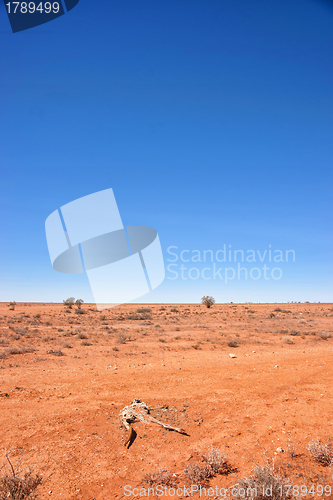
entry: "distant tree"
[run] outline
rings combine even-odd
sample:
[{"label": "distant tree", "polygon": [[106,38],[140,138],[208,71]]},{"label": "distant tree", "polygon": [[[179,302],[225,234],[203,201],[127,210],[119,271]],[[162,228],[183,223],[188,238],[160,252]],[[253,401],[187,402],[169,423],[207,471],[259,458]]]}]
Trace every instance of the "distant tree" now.
[{"label": "distant tree", "polygon": [[9,308],[10,310],[14,310],[16,305],[16,303],[17,302],[13,301],[9,303]]},{"label": "distant tree", "polygon": [[84,301],[81,299],[77,299],[75,303],[75,305],[76,305],[78,309],[80,309],[82,304],[83,304]]},{"label": "distant tree", "polygon": [[70,309],[72,308],[75,303],[75,298],[73,297],[71,297],[65,300],[63,300],[64,305]]},{"label": "distant tree", "polygon": [[203,296],[201,300],[201,303],[207,307],[208,308],[210,308],[214,303],[215,305],[215,299],[213,297],[209,296]]}]

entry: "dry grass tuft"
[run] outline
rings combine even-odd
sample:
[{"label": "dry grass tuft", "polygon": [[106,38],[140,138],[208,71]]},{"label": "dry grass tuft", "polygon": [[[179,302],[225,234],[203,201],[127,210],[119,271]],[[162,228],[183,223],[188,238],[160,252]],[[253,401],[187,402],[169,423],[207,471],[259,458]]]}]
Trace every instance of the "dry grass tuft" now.
[{"label": "dry grass tuft", "polygon": [[121,332],[117,334],[116,338],[116,342],[120,344],[125,344],[127,340],[130,340],[131,336],[131,334],[126,332]]},{"label": "dry grass tuft", "polygon": [[212,446],[208,451],[208,452],[204,454],[200,452],[202,458],[212,470],[213,474],[227,474],[231,471],[231,467],[228,461],[223,452],[219,449]]},{"label": "dry grass tuft", "polygon": [[14,346],[8,348],[4,351],[5,355],[13,355],[31,353],[35,351],[36,350],[32,347],[24,347]]},{"label": "dry grass tuft", "polygon": [[[287,495],[287,490],[286,486],[291,484],[291,481],[287,481],[285,477],[279,475],[273,466],[265,465],[267,466],[256,466],[253,474],[250,476],[240,480],[239,479],[238,486],[239,495],[234,498],[240,498],[244,499],[244,496],[240,494],[245,490],[245,496],[250,499],[254,498],[257,500],[267,500],[267,496],[272,500],[286,500],[291,497]],[[297,496],[293,496],[293,500],[297,500]]]},{"label": "dry grass tuft", "polygon": [[214,474],[210,466],[206,464],[202,464],[201,462],[196,462],[198,463],[191,464],[184,470],[184,474],[185,478],[189,480],[192,485],[201,485],[207,482]]},{"label": "dry grass tuft", "polygon": [[52,350],[54,349],[47,351],[47,354],[51,354],[55,356],[64,356],[64,353],[60,350]]},{"label": "dry grass tuft", "polygon": [[320,439],[316,439],[318,440],[312,442],[308,445],[307,449],[310,453],[313,460],[321,465],[326,467],[333,465],[333,448],[330,438],[326,444],[322,444]]},{"label": "dry grass tuft", "polygon": [[3,475],[0,479],[0,500],[35,500],[38,498],[37,491],[38,486],[42,483],[42,478],[41,476],[30,471],[23,472],[21,471],[16,471],[7,453],[6,458],[10,467],[10,472]]},{"label": "dry grass tuft", "polygon": [[150,486],[158,485],[173,486],[175,485],[175,481],[169,469],[164,468],[160,468],[157,472],[151,473],[146,474],[143,479],[143,483],[145,483],[149,485]]}]

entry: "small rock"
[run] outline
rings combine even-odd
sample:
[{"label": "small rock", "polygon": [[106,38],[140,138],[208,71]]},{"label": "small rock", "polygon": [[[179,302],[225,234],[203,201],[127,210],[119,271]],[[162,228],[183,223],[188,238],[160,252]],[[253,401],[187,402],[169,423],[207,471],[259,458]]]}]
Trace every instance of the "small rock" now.
[{"label": "small rock", "polygon": [[277,453],[282,453],[285,451],[280,447],[279,446],[276,450]]},{"label": "small rock", "polygon": [[229,353],[229,357],[234,358],[236,358],[236,355],[232,353]]}]

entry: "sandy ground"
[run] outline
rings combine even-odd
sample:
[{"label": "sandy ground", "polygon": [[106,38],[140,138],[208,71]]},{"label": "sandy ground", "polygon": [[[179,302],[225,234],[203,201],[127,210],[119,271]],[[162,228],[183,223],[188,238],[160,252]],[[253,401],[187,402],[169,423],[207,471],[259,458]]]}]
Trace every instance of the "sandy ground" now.
[{"label": "sandy ground", "polygon": [[[0,309],[0,464],[9,450],[14,464],[21,460],[19,468],[33,466],[43,477],[39,498],[99,500],[134,497],[125,493],[137,487],[148,487],[144,477],[167,467],[181,486],[190,483],[184,471],[212,446],[220,448],[228,459],[231,473],[214,477],[208,482],[213,487],[226,487],[236,484],[238,479],[250,474],[255,463],[262,465],[273,459],[293,476],[294,483],[332,484],[332,470],[314,463],[305,447],[318,438],[326,441],[333,433],[333,337],[333,304],[218,304],[209,309],[201,305],[174,304],[124,305],[98,313],[94,305],[83,304],[82,315],[59,304],[17,304],[14,311],[2,302]],[[120,411],[137,397],[151,406],[151,414],[165,422],[185,429],[188,436],[169,431],[155,424],[134,423],[137,436],[128,450],[124,445],[128,434],[121,424]],[[151,311],[136,312],[143,308]]]}]

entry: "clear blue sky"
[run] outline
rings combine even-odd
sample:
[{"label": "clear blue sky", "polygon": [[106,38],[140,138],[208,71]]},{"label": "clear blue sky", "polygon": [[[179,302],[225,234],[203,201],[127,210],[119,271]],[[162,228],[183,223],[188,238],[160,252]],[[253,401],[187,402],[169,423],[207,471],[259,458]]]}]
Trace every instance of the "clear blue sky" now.
[{"label": "clear blue sky", "polygon": [[[151,226],[158,230],[167,266],[169,246],[190,250],[223,249],[224,244],[237,250],[294,249],[296,262],[276,263],[283,273],[282,279],[234,280],[172,279],[168,270],[164,284],[141,300],[164,302],[197,302],[203,294],[213,295],[218,302],[241,301],[333,301],[332,291],[333,79],[333,2],[302,0],[112,0],[101,2],[81,0],[71,12],[45,25],[12,35],[4,7],[0,4],[1,75],[0,88],[1,242],[0,255],[0,301],[59,301],[72,295],[88,301],[92,296],[85,276],[60,274],[52,269],[46,245],[44,221],[51,212],[74,199],[109,187],[113,188],[124,224]],[[205,263],[182,263],[186,267],[205,268]],[[263,263],[247,263],[248,270]],[[217,263],[220,268],[238,264]]]}]

